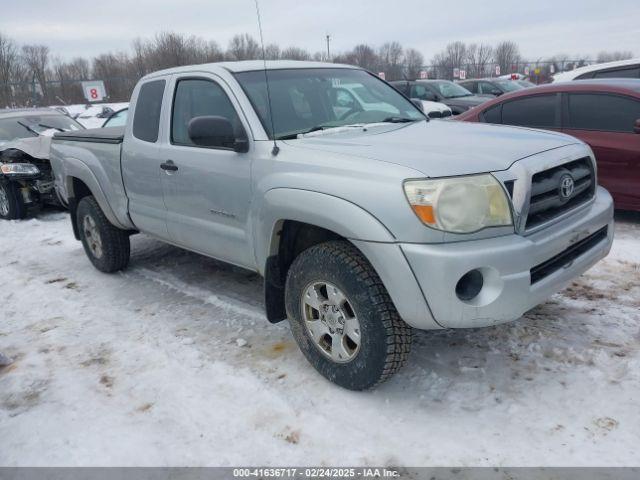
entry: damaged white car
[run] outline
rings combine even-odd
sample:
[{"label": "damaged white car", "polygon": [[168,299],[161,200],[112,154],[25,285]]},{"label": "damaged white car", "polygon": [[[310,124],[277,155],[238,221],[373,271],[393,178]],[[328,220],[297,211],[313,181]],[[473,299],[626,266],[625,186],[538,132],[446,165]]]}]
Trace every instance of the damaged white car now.
[{"label": "damaged white car", "polygon": [[83,126],[69,117],[53,109],[28,109],[26,110],[8,110],[0,111],[0,219],[21,219],[27,216],[30,210],[47,204],[63,205],[54,188],[52,169],[49,160],[49,149],[52,135],[57,132],[83,130]]}]

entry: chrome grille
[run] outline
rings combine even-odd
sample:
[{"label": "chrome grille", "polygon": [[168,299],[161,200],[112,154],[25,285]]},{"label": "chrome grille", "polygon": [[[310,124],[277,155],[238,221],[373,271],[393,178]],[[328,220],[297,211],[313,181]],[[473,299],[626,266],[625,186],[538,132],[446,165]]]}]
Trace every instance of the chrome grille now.
[{"label": "chrome grille", "polygon": [[592,162],[589,156],[534,174],[532,178],[531,194],[525,230],[529,230],[547,222],[564,213],[588,201],[594,196],[596,184],[596,177]]}]

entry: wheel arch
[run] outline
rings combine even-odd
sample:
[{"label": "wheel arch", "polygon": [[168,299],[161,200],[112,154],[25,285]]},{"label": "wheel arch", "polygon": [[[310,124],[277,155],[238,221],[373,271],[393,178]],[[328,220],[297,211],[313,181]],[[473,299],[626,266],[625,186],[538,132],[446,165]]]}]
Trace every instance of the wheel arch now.
[{"label": "wheel arch", "polygon": [[338,197],[311,191],[282,188],[271,190],[265,194],[255,237],[255,248],[257,264],[265,278],[265,305],[269,321],[275,323],[286,319],[284,290],[287,272],[294,259],[303,251],[322,242],[333,240],[364,240],[380,242],[394,242],[395,238],[387,228],[374,216],[354,203]]},{"label": "wheel arch", "polygon": [[76,218],[77,206],[81,199],[87,196],[93,196],[109,221],[115,226],[122,229],[128,229],[128,226],[121,224],[109,204],[106,196],[98,181],[90,169],[82,164],[74,162],[70,162],[72,168],[67,167],[67,174],[65,178],[65,189],[67,196],[73,229],[76,239],[80,240]]}]

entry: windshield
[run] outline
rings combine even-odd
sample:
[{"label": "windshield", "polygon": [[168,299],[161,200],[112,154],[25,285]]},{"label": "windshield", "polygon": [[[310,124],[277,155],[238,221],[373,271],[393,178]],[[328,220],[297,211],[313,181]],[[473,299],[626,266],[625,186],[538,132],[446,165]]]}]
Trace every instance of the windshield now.
[{"label": "windshield", "polygon": [[446,81],[438,81],[434,82],[429,82],[430,85],[435,88],[442,97],[447,98],[456,98],[469,96],[473,95],[470,91],[463,87],[459,85],[452,82]]},{"label": "windshield", "polygon": [[502,81],[496,81],[495,83],[499,85],[501,89],[505,92],[511,92],[520,90],[524,88],[524,87],[517,82],[513,80],[506,80]]},{"label": "windshield", "polygon": [[348,69],[320,68],[322,69],[294,69],[272,70],[268,72],[269,86],[275,135],[272,131],[268,105],[264,71],[240,72],[236,77],[255,108],[269,137],[279,139],[295,138],[298,134],[342,126],[383,122],[409,122],[426,120],[424,114],[408,100],[394,89],[374,76],[362,70]]},{"label": "windshield", "polygon": [[44,132],[48,131],[52,133],[56,131],[67,131],[80,130],[84,128],[76,121],[66,116],[57,114],[45,115],[28,115],[20,117],[4,118],[0,120],[0,143],[5,143],[13,140],[27,138],[36,137]]},{"label": "windshield", "polygon": [[111,127],[122,126],[126,125],[128,114],[128,109],[123,109],[111,115],[105,122],[102,126],[102,128]]}]

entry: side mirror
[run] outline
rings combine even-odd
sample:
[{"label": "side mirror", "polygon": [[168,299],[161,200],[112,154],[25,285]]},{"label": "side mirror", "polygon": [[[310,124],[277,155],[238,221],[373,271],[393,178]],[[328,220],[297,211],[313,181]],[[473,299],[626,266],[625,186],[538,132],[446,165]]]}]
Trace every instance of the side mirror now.
[{"label": "side mirror", "polygon": [[639,119],[637,120],[636,120],[634,128],[634,133],[639,134],[640,134],[640,119]]},{"label": "side mirror", "polygon": [[420,111],[424,112],[424,107],[422,102],[420,99],[412,98],[411,101]]},{"label": "side mirror", "polygon": [[490,92],[493,96],[494,95],[497,97],[502,95],[503,93],[502,91],[498,90],[493,90]]},{"label": "side mirror", "polygon": [[230,148],[237,152],[242,153],[248,151],[249,144],[245,134],[242,138],[236,139],[234,129],[229,119],[219,116],[199,116],[190,120],[188,126],[188,135],[195,145],[206,147],[215,147]]}]

